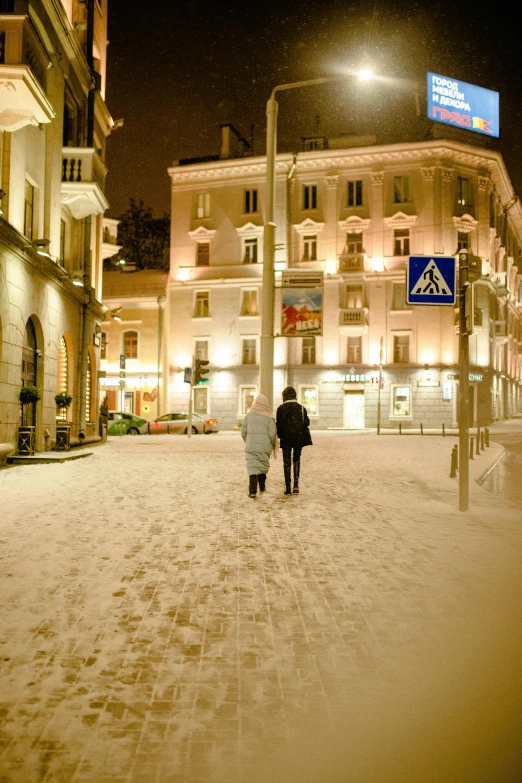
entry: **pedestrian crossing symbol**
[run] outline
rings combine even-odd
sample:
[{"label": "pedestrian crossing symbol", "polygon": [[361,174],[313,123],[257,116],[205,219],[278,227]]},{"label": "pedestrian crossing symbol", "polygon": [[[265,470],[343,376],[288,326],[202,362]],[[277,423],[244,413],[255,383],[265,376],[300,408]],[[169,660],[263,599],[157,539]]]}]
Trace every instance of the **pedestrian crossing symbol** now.
[{"label": "pedestrian crossing symbol", "polygon": [[456,300],[456,263],[454,257],[433,256],[410,256],[407,262],[406,269],[407,275],[406,300],[407,304],[430,305],[454,305]]}]

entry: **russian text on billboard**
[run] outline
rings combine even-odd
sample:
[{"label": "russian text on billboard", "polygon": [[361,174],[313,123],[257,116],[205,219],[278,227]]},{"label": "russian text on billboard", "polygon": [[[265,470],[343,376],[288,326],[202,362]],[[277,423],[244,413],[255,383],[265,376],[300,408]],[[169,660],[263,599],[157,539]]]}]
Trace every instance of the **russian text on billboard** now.
[{"label": "russian text on billboard", "polygon": [[428,117],[433,120],[478,133],[493,137],[499,137],[499,93],[494,91],[434,73],[428,71],[427,78],[427,93]]}]

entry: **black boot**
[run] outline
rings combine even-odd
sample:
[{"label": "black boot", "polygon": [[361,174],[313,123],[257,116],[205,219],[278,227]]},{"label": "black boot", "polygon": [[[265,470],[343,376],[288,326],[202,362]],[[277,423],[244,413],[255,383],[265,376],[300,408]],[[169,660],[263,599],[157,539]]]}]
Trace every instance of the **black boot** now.
[{"label": "black boot", "polygon": [[292,495],[291,484],[291,464],[284,464],[285,487],[284,495]]},{"label": "black boot", "polygon": [[249,475],[249,497],[253,498],[256,497],[257,491],[257,475]]},{"label": "black boot", "polygon": [[258,477],[259,489],[261,493],[265,492],[266,486],[266,474],[259,474]]},{"label": "black boot", "polygon": [[299,489],[298,482],[299,484],[300,465],[300,461],[294,461],[293,466],[293,476],[294,480],[293,489],[293,494],[299,494]]}]

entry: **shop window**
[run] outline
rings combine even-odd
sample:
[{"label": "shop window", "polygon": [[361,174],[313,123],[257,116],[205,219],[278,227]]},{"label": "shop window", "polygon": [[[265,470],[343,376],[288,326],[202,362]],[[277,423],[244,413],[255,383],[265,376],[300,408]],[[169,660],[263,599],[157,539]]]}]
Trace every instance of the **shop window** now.
[{"label": "shop window", "polygon": [[194,412],[200,415],[206,416],[208,412],[208,388],[204,387],[194,387],[193,392],[193,406]]},{"label": "shop window", "polygon": [[244,416],[249,412],[252,406],[257,395],[257,387],[253,386],[240,386],[240,415]]},{"label": "shop window", "polygon": [[310,386],[300,385],[298,390],[300,403],[305,407],[309,416],[318,416],[318,386]]},{"label": "shop window", "polygon": [[392,408],[390,414],[391,417],[412,417],[411,398],[411,386],[406,386],[392,385],[391,390],[391,404]]}]

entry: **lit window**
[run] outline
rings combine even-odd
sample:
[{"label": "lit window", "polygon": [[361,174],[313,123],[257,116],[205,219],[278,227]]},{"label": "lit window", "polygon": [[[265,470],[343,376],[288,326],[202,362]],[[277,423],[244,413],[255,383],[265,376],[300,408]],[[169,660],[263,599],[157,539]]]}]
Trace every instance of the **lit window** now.
[{"label": "lit window", "polygon": [[353,337],[347,337],[347,363],[352,365],[353,364],[362,364],[362,336],[355,336]]},{"label": "lit window", "polygon": [[194,316],[192,317],[199,318],[206,318],[210,316],[209,299],[209,291],[200,291],[196,292],[195,299]]},{"label": "lit window", "polygon": [[129,331],[124,333],[123,338],[123,352],[127,359],[138,359],[138,333],[135,331]]},{"label": "lit window", "polygon": [[244,208],[245,213],[256,213],[258,210],[258,192],[256,188],[251,190],[245,190],[244,195]]},{"label": "lit window", "polygon": [[34,187],[26,179],[25,184],[25,199],[24,222],[24,235],[30,239],[33,237],[33,223],[34,201]]},{"label": "lit window", "polygon": [[394,255],[398,256],[402,256],[409,255],[410,251],[410,242],[409,229],[394,229]]},{"label": "lit window", "polygon": [[243,316],[259,316],[257,290],[258,289],[242,290],[242,301],[240,315]]},{"label": "lit window", "polygon": [[254,402],[257,392],[255,386],[243,386],[240,390],[240,411],[241,415],[246,415],[250,410]]},{"label": "lit window", "polygon": [[315,337],[311,336],[302,338],[302,364],[316,364],[316,348]]},{"label": "lit window", "polygon": [[244,239],[244,254],[243,263],[257,263],[258,257],[258,242],[257,238]]},{"label": "lit window", "polygon": [[394,363],[399,364],[404,364],[409,362],[409,351],[410,339],[409,335],[394,335]]},{"label": "lit window", "polygon": [[406,302],[406,287],[405,283],[393,283],[392,307],[390,308],[393,310],[401,310],[408,309]]},{"label": "lit window", "polygon": [[458,239],[457,252],[463,249],[469,249],[469,233],[465,232],[458,232]]},{"label": "lit window", "polygon": [[354,181],[349,181],[347,184],[347,206],[350,207],[358,206],[362,206],[363,202],[363,185],[362,180],[358,180]]},{"label": "lit window", "polygon": [[303,241],[303,260],[306,261],[313,260],[317,260],[317,235],[310,235],[308,236],[304,236]]},{"label": "lit window", "polygon": [[306,408],[307,412],[310,416],[314,416],[318,415],[318,390],[317,386],[300,386],[299,389],[300,403]]},{"label": "lit window", "polygon": [[193,392],[193,406],[194,412],[200,415],[206,416],[208,412],[208,387],[194,387]]},{"label": "lit window", "polygon": [[209,266],[210,243],[206,242],[198,242],[196,250],[196,266]]},{"label": "lit window", "polygon": [[242,364],[247,365],[252,365],[256,364],[256,338],[244,338],[242,341]]},{"label": "lit window", "polygon": [[210,217],[210,193],[197,193],[196,196],[196,216],[198,219]]},{"label": "lit window", "polygon": [[345,307],[348,309],[359,309],[363,307],[363,295],[364,293],[362,284],[347,284],[345,287]]},{"label": "lit window", "polygon": [[303,185],[303,210],[317,209],[317,185]]},{"label": "lit window", "polygon": [[457,201],[459,205],[465,206],[470,204],[470,186],[469,179],[464,177],[459,176],[457,182]]},{"label": "lit window", "polygon": [[408,386],[392,386],[391,404],[392,404],[391,416],[402,417],[406,417],[411,416],[411,388]]},{"label": "lit window", "polygon": [[346,251],[348,255],[353,255],[363,253],[363,240],[362,233],[347,233],[346,238]]},{"label": "lit window", "polygon": [[409,186],[409,175],[402,175],[400,176],[394,176],[393,181],[393,199],[394,203],[405,203],[410,201]]},{"label": "lit window", "polygon": [[102,332],[101,334],[100,355],[100,360],[106,360],[107,358],[107,352],[108,336],[106,332]]},{"label": "lit window", "polygon": [[[58,358],[58,377],[57,392],[68,392],[68,359],[66,342],[63,336],[60,342]],[[58,420],[67,421],[67,408],[57,408],[56,415],[56,419]]]}]

